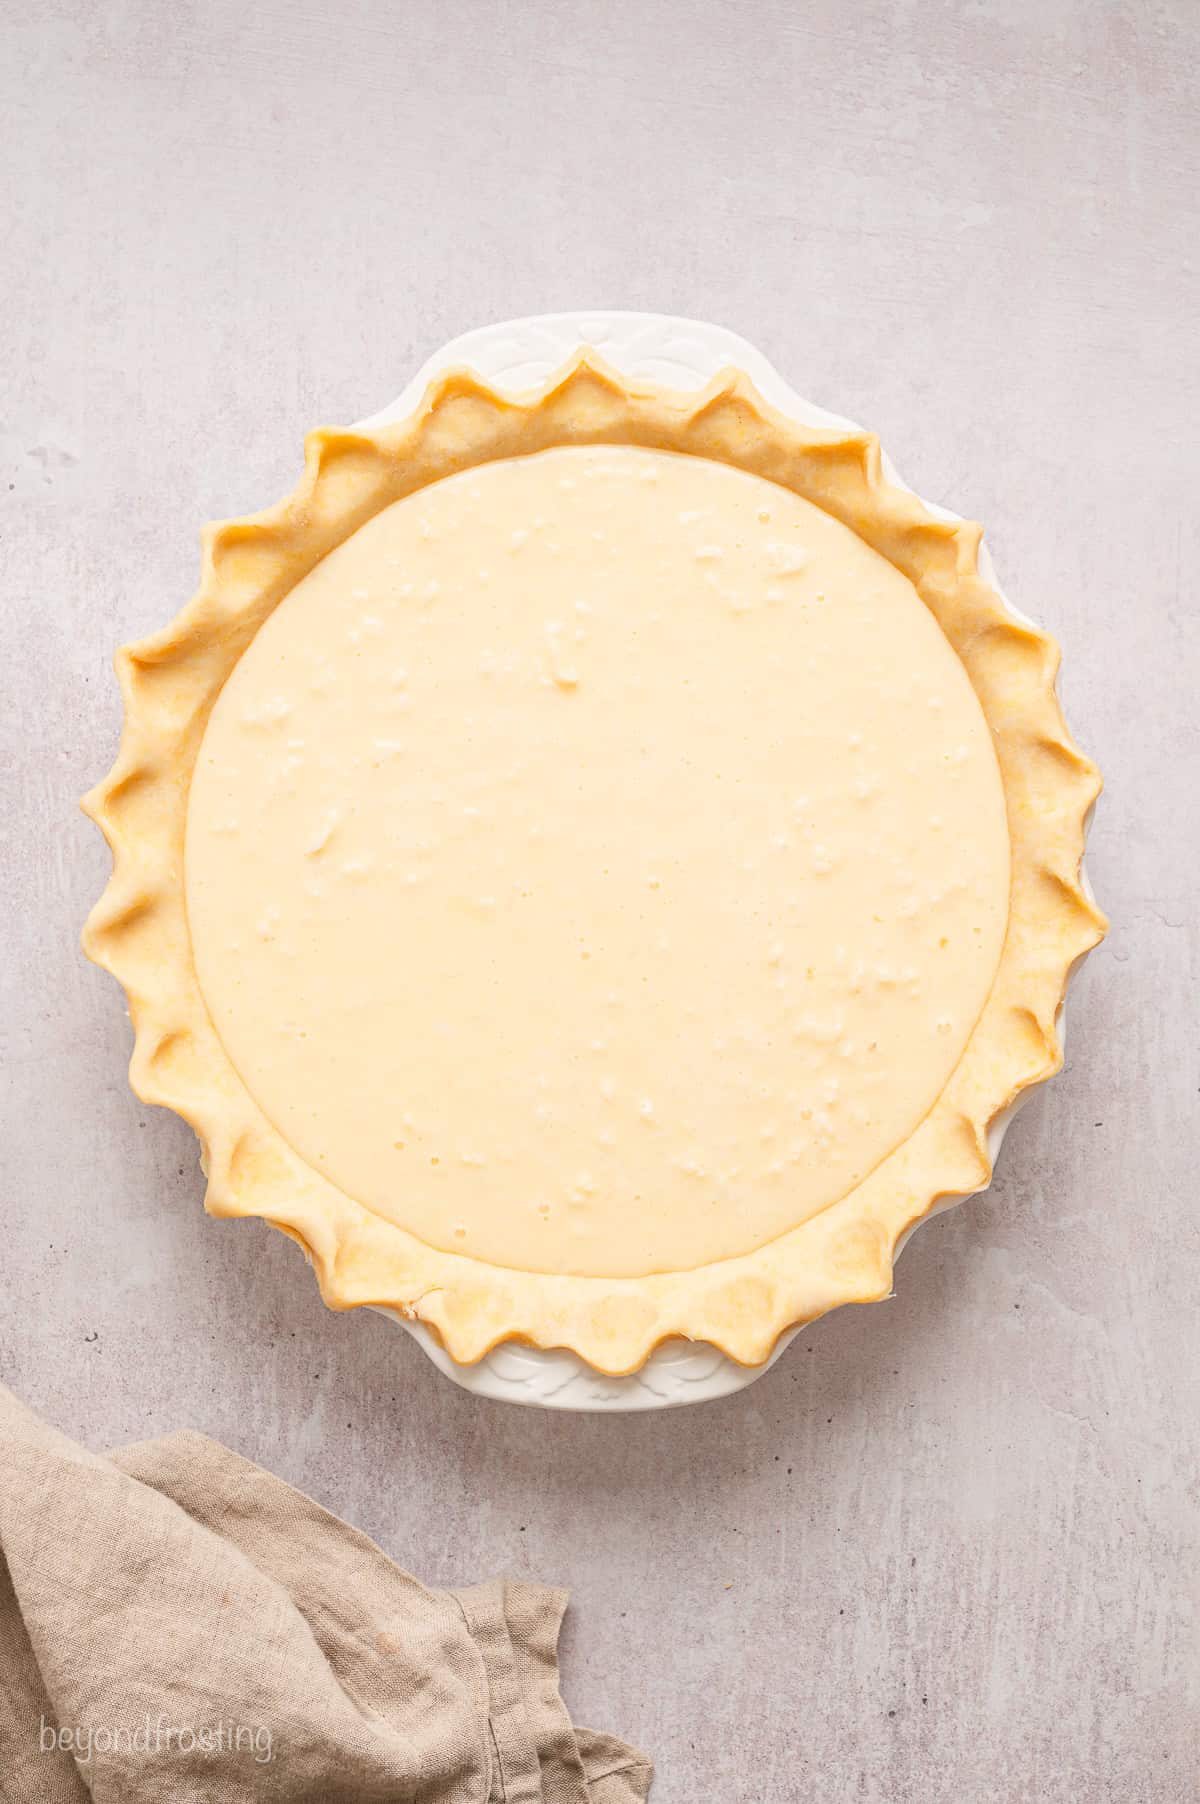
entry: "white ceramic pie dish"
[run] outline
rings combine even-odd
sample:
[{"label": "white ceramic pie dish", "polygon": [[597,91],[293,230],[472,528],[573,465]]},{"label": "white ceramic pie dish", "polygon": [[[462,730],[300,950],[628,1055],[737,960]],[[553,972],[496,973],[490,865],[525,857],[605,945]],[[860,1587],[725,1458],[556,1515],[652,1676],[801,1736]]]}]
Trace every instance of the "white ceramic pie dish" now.
[{"label": "white ceramic pie dish", "polygon": [[[374,427],[412,412],[431,379],[449,366],[469,367],[500,388],[519,392],[543,381],[582,345],[590,345],[622,373],[683,389],[700,388],[724,367],[735,366],[748,374],[765,399],[803,424],[861,430],[852,422],[813,405],[794,390],[755,347],[727,329],[704,322],[648,313],[585,310],[506,321],[482,327],[450,341],[425,362],[393,403],[359,424]],[[470,1367],[452,1360],[431,1330],[389,1309],[381,1309],[414,1337],[434,1364],[457,1385],[475,1395],[533,1406],[595,1412],[658,1409],[716,1399],[746,1388],[782,1355],[800,1329],[782,1335],[770,1360],[758,1367],[742,1367],[708,1344],[669,1342],[656,1349],[638,1372],[619,1377],[603,1376],[571,1352],[538,1350],[509,1341]],[[993,1165],[1009,1123],[1028,1091],[990,1127],[989,1144]],[[980,554],[980,573],[1001,593],[986,546]],[[884,471],[892,482],[908,488],[885,453]],[[927,500],[929,511],[948,521],[959,517]],[[1028,620],[1005,600],[1016,619]]]}]

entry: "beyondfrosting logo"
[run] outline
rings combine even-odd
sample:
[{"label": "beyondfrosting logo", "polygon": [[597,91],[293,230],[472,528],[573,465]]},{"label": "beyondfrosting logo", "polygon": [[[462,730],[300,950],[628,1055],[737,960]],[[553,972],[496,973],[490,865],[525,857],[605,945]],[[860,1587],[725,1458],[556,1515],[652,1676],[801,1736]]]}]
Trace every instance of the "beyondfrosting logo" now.
[{"label": "beyondfrosting logo", "polygon": [[57,1726],[40,1717],[39,1751],[44,1754],[60,1751],[70,1753],[78,1764],[88,1764],[94,1757],[125,1753],[152,1756],[188,1755],[198,1752],[217,1755],[247,1754],[260,1766],[270,1763],[274,1754],[270,1728],[237,1723],[231,1720],[201,1725],[173,1725],[163,1713],[156,1720],[147,1715],[140,1726],[116,1725]]}]

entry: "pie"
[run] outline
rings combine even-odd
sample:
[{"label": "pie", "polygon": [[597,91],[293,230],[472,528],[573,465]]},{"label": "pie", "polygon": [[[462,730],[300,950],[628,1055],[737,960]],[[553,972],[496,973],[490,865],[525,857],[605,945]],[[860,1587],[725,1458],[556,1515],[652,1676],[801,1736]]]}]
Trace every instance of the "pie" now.
[{"label": "pie", "polygon": [[87,952],[125,984],[135,1028],[133,1088],[187,1118],[201,1138],[212,1213],[266,1218],[303,1245],[330,1306],[387,1305],[432,1327],[456,1361],[473,1362],[504,1338],[574,1350],[602,1372],[627,1373],[667,1336],[709,1341],[746,1365],[762,1362],[783,1330],[840,1304],[888,1295],[896,1242],[934,1206],[988,1182],[988,1124],[1061,1063],[1056,1021],[1069,971],[1105,928],[1080,879],[1084,831],[1099,776],[1068,737],[1055,696],[1056,646],[1012,615],[978,571],[979,528],[939,519],[884,477],[873,437],[802,428],[774,411],[733,371],[697,396],[630,384],[586,352],[541,390],[513,400],[462,370],[440,378],[404,424],[311,435],[300,488],[276,509],[208,530],[200,591],[168,629],[117,654],[127,720],[116,767],[84,803],[112,845],[114,874],[84,933]]}]

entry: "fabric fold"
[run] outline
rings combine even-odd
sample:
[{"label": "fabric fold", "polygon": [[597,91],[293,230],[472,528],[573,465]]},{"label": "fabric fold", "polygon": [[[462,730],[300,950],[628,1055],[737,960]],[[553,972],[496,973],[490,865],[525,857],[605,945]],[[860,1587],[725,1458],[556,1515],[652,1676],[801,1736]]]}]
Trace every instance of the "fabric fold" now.
[{"label": "fabric fold", "polygon": [[373,1542],[284,1482],[199,1434],[183,1433],[99,1457],[38,1420],[0,1386],[0,1801],[75,1804],[90,1797],[102,1804],[234,1804],[275,1798],[329,1804],[630,1804],[647,1796],[650,1763],[619,1740],[574,1729],[558,1689],[557,1642],[567,1594],[535,1584],[494,1582],[457,1593],[429,1589],[394,1564]]}]

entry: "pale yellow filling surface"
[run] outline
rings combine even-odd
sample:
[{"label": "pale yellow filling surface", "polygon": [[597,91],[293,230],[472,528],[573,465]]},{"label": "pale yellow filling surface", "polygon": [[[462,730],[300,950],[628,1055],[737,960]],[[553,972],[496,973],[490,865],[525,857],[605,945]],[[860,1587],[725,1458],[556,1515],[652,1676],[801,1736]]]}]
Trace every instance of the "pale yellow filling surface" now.
[{"label": "pale yellow filling surface", "polygon": [[915,1128],[952,1073],[991,986],[1006,929],[1010,862],[1002,789],[989,730],[960,663],[908,580],[840,523],[784,489],[716,462],[626,447],[561,448],[460,473],[384,510],[301,581],[258,632],[215,704],[191,783],[186,844],[186,902],[201,991],[228,1054],[262,1110],[309,1164],[366,1206],[440,1248],[534,1271],[620,1276],[691,1267],[761,1246],[844,1195]]}]

